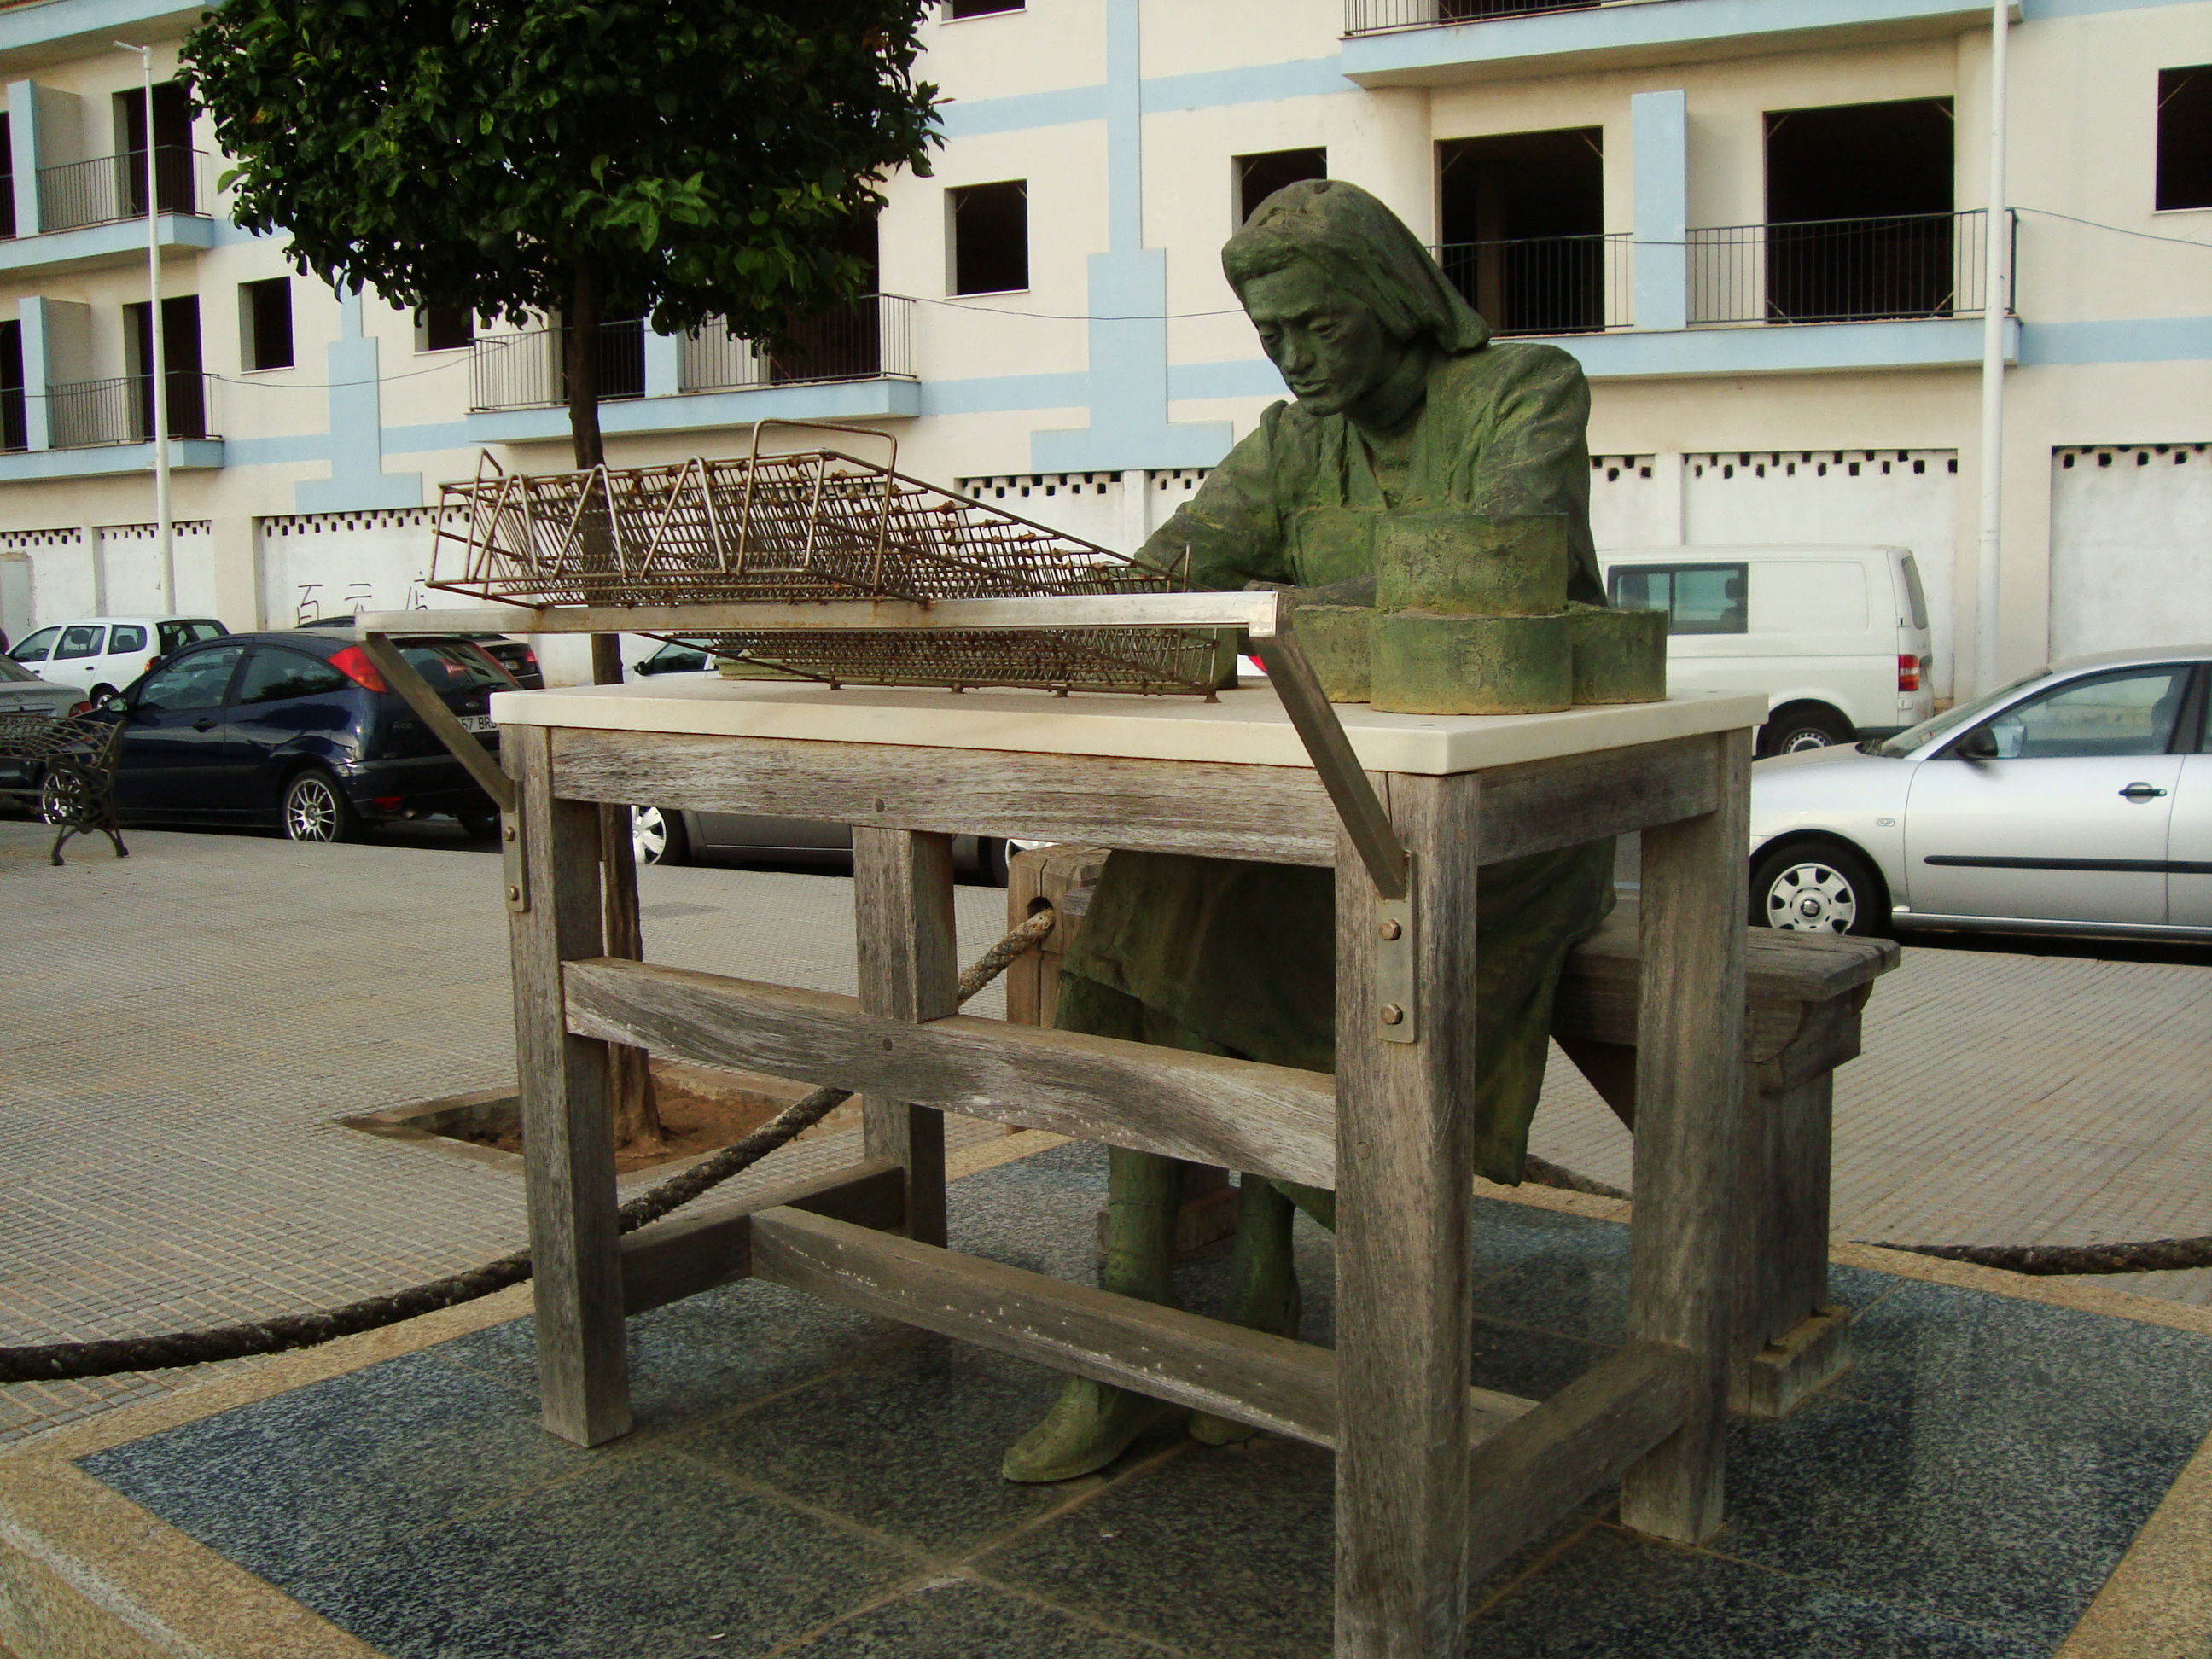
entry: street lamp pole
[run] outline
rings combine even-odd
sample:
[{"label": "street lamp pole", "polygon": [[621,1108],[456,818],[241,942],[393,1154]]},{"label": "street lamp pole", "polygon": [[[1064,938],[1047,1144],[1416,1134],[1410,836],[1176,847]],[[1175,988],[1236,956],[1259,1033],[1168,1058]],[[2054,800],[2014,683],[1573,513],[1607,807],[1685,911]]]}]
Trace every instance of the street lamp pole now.
[{"label": "street lamp pole", "polygon": [[2007,204],[2007,114],[2011,0],[1993,0],[1991,9],[1992,45],[1989,89],[1990,112],[1988,141],[1988,201],[1985,221],[1984,323],[1975,634],[1976,650],[1972,678],[1975,692],[1988,692],[1998,684],[2005,379],[2005,331],[2013,289],[2012,245]]},{"label": "street lamp pole", "polygon": [[149,313],[148,373],[150,390],[158,561],[164,612],[173,613],[177,608],[164,327],[160,252],[157,157],[155,139],[154,81],[151,48],[118,41],[115,46],[140,55],[143,92],[145,156],[144,178]]}]

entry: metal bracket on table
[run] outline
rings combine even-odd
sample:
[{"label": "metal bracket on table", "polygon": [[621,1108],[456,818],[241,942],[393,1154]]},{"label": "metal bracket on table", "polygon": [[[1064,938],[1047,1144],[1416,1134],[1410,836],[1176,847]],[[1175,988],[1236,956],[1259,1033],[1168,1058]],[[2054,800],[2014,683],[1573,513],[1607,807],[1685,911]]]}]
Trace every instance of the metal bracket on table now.
[{"label": "metal bracket on table", "polygon": [[1386,900],[1404,901],[1410,894],[1409,855],[1291,629],[1288,612],[1278,614],[1268,634],[1252,629],[1252,642],[1286,712],[1306,749],[1322,784],[1369,872],[1379,895]]},{"label": "metal bracket on table", "polygon": [[[472,733],[466,731],[429,685],[397,649],[387,633],[362,627],[359,635],[361,647],[392,691],[398,693],[428,728],[459,762],[499,809],[504,890],[509,909],[520,912],[529,909],[529,892],[518,792],[513,781]],[[408,631],[422,631],[419,621]]]}]

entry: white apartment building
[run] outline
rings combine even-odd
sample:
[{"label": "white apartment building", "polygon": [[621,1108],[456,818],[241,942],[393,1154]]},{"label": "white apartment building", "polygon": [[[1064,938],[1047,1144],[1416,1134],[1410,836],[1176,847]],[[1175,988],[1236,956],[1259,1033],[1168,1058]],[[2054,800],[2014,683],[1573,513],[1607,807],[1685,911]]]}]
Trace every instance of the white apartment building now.
[{"label": "white apartment building", "polygon": [[[614,324],[605,340],[609,459],[619,465],[817,442],[766,422],[832,419],[880,432],[902,469],[1113,546],[1132,548],[1284,392],[1218,270],[1219,245],[1268,188],[1324,172],[1375,191],[1413,225],[1502,331],[1551,338],[1581,359],[1593,383],[1594,513],[1601,547],[1784,541],[1903,543],[1927,572],[1942,694],[1973,636],[1990,9],[1970,0],[945,0],[922,67],[948,98],[935,177],[894,179],[878,229],[879,297],[824,322],[776,362],[724,336],[667,339]],[[149,121],[129,40],[150,42],[163,76],[197,12],[136,0],[35,0],[0,9],[12,234],[0,246],[0,623],[12,634],[69,615],[171,607],[249,628],[356,607],[422,604],[440,481],[473,473],[484,450],[510,471],[562,470],[568,454],[551,335],[410,314],[290,273],[278,246],[228,224],[205,124],[158,88]],[[2000,646],[2007,674],[2080,650],[2212,638],[2212,0],[2024,0],[2014,9],[2008,124],[2017,278],[2008,325]],[[178,535],[169,572],[153,538],[144,160],[154,144]]]}]

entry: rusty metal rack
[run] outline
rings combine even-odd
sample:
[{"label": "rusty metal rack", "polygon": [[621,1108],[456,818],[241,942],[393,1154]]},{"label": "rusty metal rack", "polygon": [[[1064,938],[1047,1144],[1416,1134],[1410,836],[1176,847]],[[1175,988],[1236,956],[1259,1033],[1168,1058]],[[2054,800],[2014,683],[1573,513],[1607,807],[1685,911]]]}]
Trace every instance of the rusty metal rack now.
[{"label": "rusty metal rack", "polygon": [[[866,428],[811,427],[890,442],[890,460],[882,465],[830,447],[763,455],[757,427],[751,452],[741,458],[544,475],[508,475],[486,455],[473,479],[445,486],[428,586],[447,592],[544,610],[696,611],[699,606],[830,605],[881,599],[932,608],[948,599],[1161,596],[1182,588],[1172,574],[897,472],[896,441]],[[1048,632],[745,629],[712,626],[697,616],[682,628],[685,638],[765,670],[822,683],[1210,695],[1227,664],[1217,635],[1167,628],[1060,628]],[[670,630],[626,620],[621,630],[665,635]]]}]

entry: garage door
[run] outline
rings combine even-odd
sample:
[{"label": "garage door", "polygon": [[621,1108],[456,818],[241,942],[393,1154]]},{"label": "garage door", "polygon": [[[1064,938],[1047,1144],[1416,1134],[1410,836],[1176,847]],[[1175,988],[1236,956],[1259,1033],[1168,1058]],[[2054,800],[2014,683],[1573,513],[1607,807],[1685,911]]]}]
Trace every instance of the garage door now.
[{"label": "garage door", "polygon": [[2053,458],[2050,650],[2053,658],[2159,644],[2212,642],[2212,445],[2089,446],[2057,450]]}]

